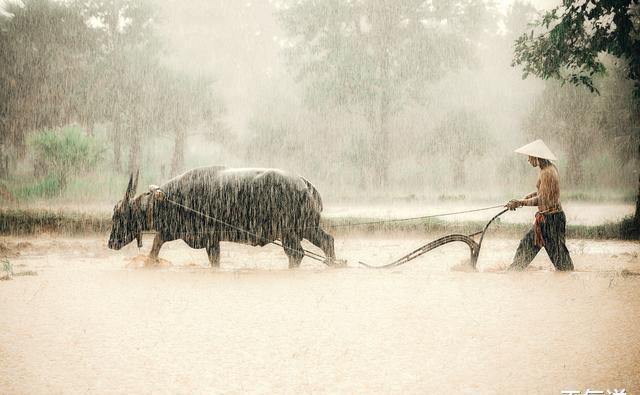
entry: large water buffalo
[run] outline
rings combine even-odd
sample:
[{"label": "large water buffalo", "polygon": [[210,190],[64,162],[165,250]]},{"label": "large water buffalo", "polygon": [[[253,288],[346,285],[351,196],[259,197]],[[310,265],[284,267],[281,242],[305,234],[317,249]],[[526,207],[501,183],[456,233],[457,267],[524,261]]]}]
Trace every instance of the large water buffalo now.
[{"label": "large water buffalo", "polygon": [[136,239],[141,247],[141,231],[157,231],[149,257],[156,260],[163,242],[182,239],[192,248],[206,248],[210,263],[214,267],[219,267],[220,251],[220,241],[231,241],[263,246],[277,239],[281,240],[291,268],[300,266],[304,253],[301,243],[303,237],[323,250],[329,265],[335,261],[334,239],[320,227],[321,197],[313,185],[302,177],[291,175],[276,169],[240,169],[214,166],[193,169],[170,180],[160,187],[151,187],[149,191],[135,196],[138,180],[131,175],[124,198],[115,206],[112,219],[112,229],[108,245],[112,249],[119,249]]}]

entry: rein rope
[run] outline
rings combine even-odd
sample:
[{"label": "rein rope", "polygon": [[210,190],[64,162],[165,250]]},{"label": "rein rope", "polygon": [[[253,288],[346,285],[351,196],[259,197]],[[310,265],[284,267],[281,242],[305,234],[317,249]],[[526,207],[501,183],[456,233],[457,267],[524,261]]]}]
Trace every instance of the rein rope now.
[{"label": "rein rope", "polygon": [[[256,239],[263,240],[281,247],[286,250],[292,252],[299,253],[299,251],[293,249],[283,245],[283,244],[274,240],[269,240],[254,233],[233,225],[226,222],[210,216],[206,214],[193,209],[180,203],[165,197],[164,200],[184,209],[229,227],[233,229],[247,234],[256,238]],[[303,249],[303,254],[310,258],[327,264],[326,259],[320,255],[308,250]]]},{"label": "rein rope", "polygon": [[505,205],[498,205],[494,206],[486,207],[481,208],[452,212],[443,213],[423,216],[402,218],[394,219],[351,223],[343,224],[327,225],[327,227],[335,228],[340,227],[344,227],[357,226],[377,224],[388,223],[400,222],[425,219],[448,216],[467,213],[483,211],[499,208],[503,208]]},{"label": "rein rope", "polygon": [[[162,191],[162,199],[174,205],[213,221],[214,221],[238,231],[254,237],[258,240],[262,240],[280,247],[291,252],[298,253],[301,251],[292,249],[275,240],[270,240],[247,230],[228,223],[187,206],[168,198]],[[424,216],[395,219],[344,224],[328,225],[328,227],[337,227],[356,226],[407,221],[416,220],[460,214],[483,211],[505,207],[502,205],[491,206],[475,209],[444,213]],[[320,262],[322,262],[328,265],[326,258],[318,254],[303,248],[303,255]],[[489,225],[488,223],[484,230],[467,236],[460,235],[463,237],[472,237],[482,233],[484,237],[484,232]],[[450,237],[458,235],[452,235],[438,240],[438,244],[429,249],[434,248],[447,242],[440,244],[440,242]],[[152,214],[148,214],[148,220],[153,221]],[[400,262],[395,262],[388,266],[396,266]],[[492,219],[490,223],[501,214],[507,210],[505,210]],[[319,226],[315,227],[308,227],[303,229],[321,228]],[[151,211],[153,208],[153,201],[150,205]],[[155,200],[153,196],[150,200]],[[370,266],[360,262],[366,266]],[[417,249],[414,253],[419,251]]]}]

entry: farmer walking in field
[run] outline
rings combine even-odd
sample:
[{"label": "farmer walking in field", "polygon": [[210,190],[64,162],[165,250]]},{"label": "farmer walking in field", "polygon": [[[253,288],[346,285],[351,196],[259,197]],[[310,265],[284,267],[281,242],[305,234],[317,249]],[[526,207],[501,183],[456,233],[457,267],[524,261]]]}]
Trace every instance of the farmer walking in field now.
[{"label": "farmer walking in field", "polygon": [[529,194],[520,200],[512,200],[505,206],[511,210],[524,206],[538,206],[533,228],[524,236],[519,245],[509,270],[525,270],[543,246],[557,271],[572,271],[574,267],[568,250],[565,243],[565,232],[566,218],[560,203],[560,191],[559,174],[556,166],[552,164],[550,160],[556,160],[555,156],[542,140],[537,140],[514,151],[528,156],[528,162],[534,167],[539,167],[540,171],[537,182],[537,191]]}]

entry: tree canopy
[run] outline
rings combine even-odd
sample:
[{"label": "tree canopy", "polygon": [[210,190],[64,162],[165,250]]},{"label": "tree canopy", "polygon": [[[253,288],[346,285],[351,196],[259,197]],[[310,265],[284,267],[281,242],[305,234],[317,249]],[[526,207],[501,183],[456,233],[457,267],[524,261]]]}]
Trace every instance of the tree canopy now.
[{"label": "tree canopy", "polygon": [[[513,65],[523,66],[523,78],[531,74],[546,79],[551,78],[577,85],[586,87],[593,92],[600,93],[594,81],[594,76],[605,73],[607,69],[602,54],[607,53],[617,58],[624,68],[627,78],[634,83],[633,95],[635,99],[631,118],[637,120],[640,113],[640,0],[564,0],[562,5],[544,13],[530,33],[521,35],[516,41]],[[634,158],[640,163],[640,126],[632,123],[619,132],[618,140],[625,141],[624,145],[636,147]],[[639,179],[635,218],[636,229],[640,229],[640,177]]]},{"label": "tree canopy", "polygon": [[0,18],[0,141],[4,150],[17,151],[20,157],[25,151],[25,136],[34,130],[49,129],[57,131],[59,127],[76,121],[90,131],[95,123],[107,124],[113,142],[115,170],[122,169],[121,150],[128,147],[128,169],[134,171],[141,163],[141,141],[144,135],[170,133],[176,135],[177,161],[181,162],[184,139],[188,130],[205,125],[210,129],[222,130],[220,120],[224,107],[213,91],[212,84],[200,78],[180,74],[162,63],[163,50],[158,33],[158,19],[154,8],[147,0],[75,0],[68,2],[48,0],[24,0],[20,3],[6,3]]},{"label": "tree canopy", "polygon": [[23,155],[25,147],[24,131],[40,128],[61,126],[73,119],[76,113],[83,87],[77,76],[85,72],[89,63],[92,48],[91,33],[81,16],[65,5],[47,0],[24,0],[23,4],[7,3],[4,15],[0,13],[0,115],[1,143],[16,147],[19,155]]},{"label": "tree canopy", "polygon": [[441,78],[448,72],[457,70],[474,62],[474,38],[483,31],[488,14],[484,3],[465,0],[452,2],[440,0],[429,3],[415,0],[310,1],[284,1],[278,4],[280,20],[290,38],[287,49],[288,59],[298,78],[307,84],[307,97],[313,106],[330,103],[361,111],[371,125],[372,140],[379,151],[378,157],[370,158],[377,173],[379,183],[383,185],[388,181],[389,120],[409,101],[421,102],[428,84]]},{"label": "tree canopy", "polygon": [[546,12],[536,24],[536,29],[522,35],[516,40],[513,64],[523,66],[523,78],[531,74],[545,79],[552,78],[588,87],[592,91],[598,91],[592,80],[595,74],[605,72],[606,68],[600,57],[601,53],[606,52],[627,62],[627,75],[635,84],[635,95],[640,99],[640,0],[563,0],[563,5]]}]

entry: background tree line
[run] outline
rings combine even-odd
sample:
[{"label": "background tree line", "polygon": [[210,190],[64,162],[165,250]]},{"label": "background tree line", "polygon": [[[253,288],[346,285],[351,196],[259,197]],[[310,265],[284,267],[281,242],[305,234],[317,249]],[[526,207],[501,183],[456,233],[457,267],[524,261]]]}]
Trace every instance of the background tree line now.
[{"label": "background tree line", "polygon": [[[598,96],[590,94],[589,89],[572,88],[548,79],[533,89],[506,76],[495,78],[503,91],[498,95],[485,79],[507,65],[523,65],[523,43],[535,40],[533,33],[549,17],[528,3],[515,1],[503,15],[490,1],[360,1],[349,2],[279,1],[275,6],[287,42],[282,46],[291,73],[298,84],[301,100],[280,101],[286,109],[312,113],[301,117],[292,116],[291,111],[278,111],[269,92],[268,114],[257,110],[250,125],[257,139],[273,141],[273,151],[286,146],[283,156],[297,162],[312,161],[319,149],[325,159],[324,167],[329,176],[341,178],[340,169],[359,168],[343,181],[371,190],[396,188],[405,181],[409,186],[436,184],[452,190],[515,182],[527,171],[526,166],[513,165],[512,148],[534,138],[544,138],[560,151],[563,183],[571,189],[609,189],[632,184],[637,176],[638,157],[622,152],[621,136],[633,137],[638,117],[637,105],[633,99],[634,77],[628,71],[633,60],[610,49],[632,45],[638,26],[634,1],[612,2],[625,14],[613,17],[616,10],[604,12],[605,4],[594,8],[590,17],[611,16],[622,26],[616,38],[597,33],[590,54],[600,65],[591,75],[589,87],[602,93]],[[511,90],[528,90],[526,109],[516,116],[500,111]],[[552,60],[553,49],[548,44],[529,57],[571,71],[577,61]],[[566,31],[555,37],[558,53],[571,54],[580,42]],[[308,138],[289,139],[289,145],[279,141],[297,130]],[[572,10],[572,5],[594,3],[565,0],[565,6]],[[304,149],[305,144],[315,144],[315,153]],[[567,80],[575,83],[588,80],[573,76]],[[487,169],[473,175],[474,165]],[[430,177],[411,173],[415,171],[434,174]],[[333,146],[330,150],[322,150],[327,143]],[[627,44],[617,37],[628,37]],[[264,158],[272,163],[278,159]]]},{"label": "background tree line", "polygon": [[111,145],[113,168],[117,171],[133,171],[141,166],[141,147],[150,136],[167,136],[174,141],[169,173],[175,174],[184,169],[185,140],[187,133],[199,128],[214,134],[223,128],[221,118],[224,113],[224,106],[213,88],[213,80],[205,76],[186,75],[162,65],[163,46],[156,31],[158,22],[152,4],[143,0],[75,0],[67,3],[47,0],[25,0],[20,3],[8,2],[0,19],[0,140],[3,154],[9,156],[8,166],[1,167],[6,177],[26,153],[27,134],[37,130],[58,128],[71,123],[79,123],[90,136],[97,125],[104,125]]},{"label": "background tree line", "polygon": [[[636,207],[633,224],[633,232],[640,234],[640,0],[621,0],[581,1],[563,0],[562,5],[545,12],[536,24],[537,29],[520,36],[516,41],[513,65],[523,66],[525,79],[530,74],[546,79],[553,79],[589,90],[600,95],[604,99],[595,101],[587,99],[575,100],[583,93],[572,88],[566,93],[548,93],[552,98],[567,95],[575,109],[569,113],[559,114],[566,127],[554,133],[563,140],[572,135],[571,142],[574,151],[570,153],[570,161],[577,162],[604,133],[609,141],[614,141],[623,162],[634,161],[637,181]],[[581,181],[582,173],[574,169],[573,178],[575,183]],[[612,75],[607,84],[602,84],[602,75]],[[586,119],[591,128],[579,126]],[[579,168],[577,163],[572,167]]]},{"label": "background tree line", "polygon": [[[637,140],[638,108],[633,98],[637,76],[637,1],[564,2],[562,7],[545,14],[524,1],[516,1],[502,13],[494,3],[477,0],[278,1],[256,4],[218,0],[197,2],[189,9],[176,2],[154,3],[141,0],[75,1],[25,0],[20,4],[8,2],[0,21],[0,137],[4,154],[10,155],[10,166],[0,166],[6,177],[18,174],[33,132],[47,130],[73,138],[77,135],[56,129],[72,123],[80,124],[87,135],[98,139],[109,167],[116,173],[165,165],[165,171],[153,175],[155,183],[187,167],[209,164],[280,167],[306,175],[332,196],[377,198],[417,195],[491,198],[520,192],[532,184],[536,175],[511,150],[533,138],[543,137],[558,151],[567,197],[605,197],[634,196],[638,178]],[[155,152],[161,159],[149,164],[144,152]],[[590,36],[594,41],[581,53],[575,42],[588,42]],[[522,71],[544,78],[521,80]],[[565,15],[576,15],[563,25]]]}]

